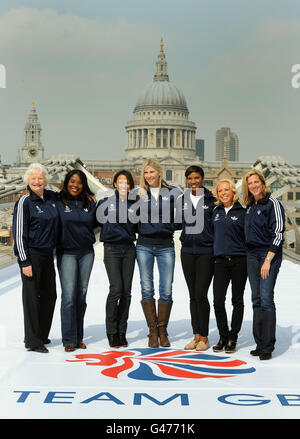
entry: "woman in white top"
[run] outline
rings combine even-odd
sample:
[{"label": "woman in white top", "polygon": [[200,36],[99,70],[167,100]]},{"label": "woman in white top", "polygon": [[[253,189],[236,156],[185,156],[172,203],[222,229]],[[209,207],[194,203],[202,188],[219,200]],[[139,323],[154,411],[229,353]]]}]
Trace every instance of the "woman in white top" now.
[{"label": "woman in white top", "polygon": [[[136,248],[136,254],[140,275],[142,298],[141,302],[149,330],[149,347],[158,347],[160,341],[161,346],[168,347],[170,344],[166,328],[168,323],[172,306],[172,288],[175,259],[173,236],[175,230],[174,217],[175,202],[181,191],[167,184],[162,178],[162,168],[156,160],[149,159],[144,164],[141,171],[141,179],[139,193],[139,201],[140,219],[138,225],[138,238]],[[153,272],[155,259],[158,265],[159,275],[159,296],[158,305],[156,310]]]}]

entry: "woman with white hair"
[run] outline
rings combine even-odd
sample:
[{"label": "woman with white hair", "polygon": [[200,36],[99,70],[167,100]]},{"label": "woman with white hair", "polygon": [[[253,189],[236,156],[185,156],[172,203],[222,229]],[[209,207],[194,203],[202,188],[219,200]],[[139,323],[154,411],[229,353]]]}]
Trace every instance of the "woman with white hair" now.
[{"label": "woman with white hair", "polygon": [[[212,347],[215,352],[221,352],[224,348],[226,353],[231,353],[235,352],[239,332],[243,321],[244,307],[243,297],[247,276],[246,247],[244,230],[245,208],[239,203],[237,191],[232,181],[228,179],[223,179],[218,182],[215,191],[217,200],[213,215],[212,222],[214,233],[214,247],[215,265],[213,285],[214,307],[218,330],[220,338],[218,344]],[[229,329],[225,305],[226,294],[230,282],[231,282],[232,296],[231,300],[232,304],[231,329]]]},{"label": "woman with white hair", "polygon": [[24,317],[25,347],[32,351],[44,353],[49,351],[44,345],[51,342],[48,338],[51,326],[56,300],[56,287],[53,257],[53,251],[56,245],[56,241],[58,225],[58,213],[56,205],[57,194],[53,191],[45,189],[48,177],[46,168],[38,163],[32,163],[24,174],[24,181],[27,185],[28,193],[22,195],[16,203],[14,208],[13,223],[14,251],[20,267],[22,282],[22,296]]}]

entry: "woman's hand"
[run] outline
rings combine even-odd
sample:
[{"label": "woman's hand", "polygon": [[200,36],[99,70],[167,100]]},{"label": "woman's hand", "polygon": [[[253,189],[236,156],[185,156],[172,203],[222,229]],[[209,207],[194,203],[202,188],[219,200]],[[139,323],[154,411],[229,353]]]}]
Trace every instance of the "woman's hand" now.
[{"label": "woman's hand", "polygon": [[89,199],[95,201],[93,202],[97,203],[97,200],[95,195],[90,195],[89,193],[88,197]]},{"label": "woman's hand", "polygon": [[266,279],[269,275],[270,265],[271,265],[270,261],[266,260],[265,260],[261,268],[261,275],[262,279]]},{"label": "woman's hand", "polygon": [[25,266],[27,267],[22,267],[22,271],[24,275],[28,277],[32,277],[33,275],[32,270],[32,266]]}]

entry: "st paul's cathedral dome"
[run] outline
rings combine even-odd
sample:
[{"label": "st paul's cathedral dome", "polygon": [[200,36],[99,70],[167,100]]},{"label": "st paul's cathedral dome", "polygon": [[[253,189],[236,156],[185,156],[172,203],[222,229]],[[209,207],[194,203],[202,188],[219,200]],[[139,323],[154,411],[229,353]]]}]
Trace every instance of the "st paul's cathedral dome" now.
[{"label": "st paul's cathedral dome", "polygon": [[155,157],[159,159],[165,158],[171,156],[178,159],[189,158],[195,158],[195,141],[196,125],[188,119],[189,113],[185,97],[181,91],[169,80],[169,76],[167,70],[167,63],[163,46],[163,41],[161,40],[159,52],[156,63],[156,71],[153,78],[153,81],[144,88],[138,97],[133,112],[134,120],[127,123],[126,128],[127,136],[126,159],[146,159]]}]

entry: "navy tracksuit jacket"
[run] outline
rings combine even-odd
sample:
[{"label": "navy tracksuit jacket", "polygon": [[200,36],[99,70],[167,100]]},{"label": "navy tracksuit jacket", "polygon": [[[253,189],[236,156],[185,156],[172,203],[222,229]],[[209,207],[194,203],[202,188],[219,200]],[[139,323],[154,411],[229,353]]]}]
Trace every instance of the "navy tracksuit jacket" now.
[{"label": "navy tracksuit jacket", "polygon": [[276,253],[282,250],[282,246],[284,239],[283,235],[285,228],[285,218],[284,209],[280,202],[269,193],[265,197],[255,202],[254,200],[251,205],[247,207],[245,218],[245,225],[246,245],[248,251],[257,254],[264,254],[270,251]]},{"label": "navy tracksuit jacket", "polygon": [[95,238],[94,229],[97,225],[96,218],[96,203],[92,200],[90,200],[90,207],[84,207],[83,201],[74,199],[69,201],[66,206],[61,200],[57,201],[58,210],[60,219],[59,228],[59,237],[57,245],[57,253],[78,254],[85,254],[93,251],[93,245],[96,239]]},{"label": "navy tracksuit jacket", "polygon": [[14,252],[20,266],[21,267],[31,266],[30,253],[48,255],[52,253],[57,243],[58,225],[57,195],[53,190],[44,189],[43,199],[31,191],[28,186],[29,193],[21,196],[14,206],[13,223]]},{"label": "navy tracksuit jacket", "polygon": [[134,201],[128,199],[123,201],[119,197],[118,191],[115,191],[114,195],[100,200],[97,205],[97,220],[101,226],[100,241],[111,245],[125,247],[131,246],[136,239],[137,225],[130,221],[131,213],[131,206],[133,205]]},{"label": "navy tracksuit jacket", "polygon": [[[178,223],[182,220],[182,232],[180,238],[182,245],[181,250],[183,253],[196,254],[208,254],[213,253],[213,239],[212,216],[215,205],[216,199],[209,190],[204,187],[204,198],[199,200],[196,211],[189,194],[191,189],[189,189],[180,197],[178,199],[176,210],[176,219]],[[199,233],[190,233],[188,228],[196,224],[196,213],[202,215],[203,230]]]},{"label": "navy tracksuit jacket", "polygon": [[227,215],[223,205],[216,206],[213,212],[212,223],[214,234],[214,256],[218,257],[231,256],[246,256],[246,250],[244,225],[246,209],[237,201],[228,212]]}]

